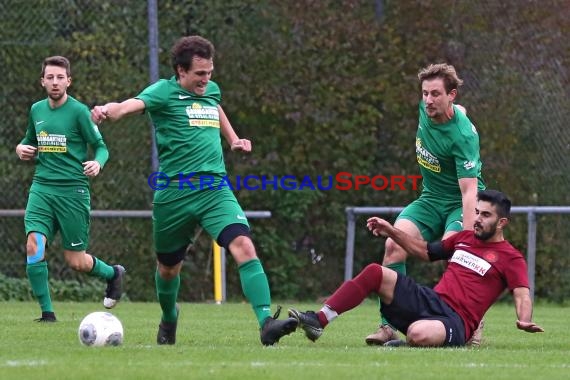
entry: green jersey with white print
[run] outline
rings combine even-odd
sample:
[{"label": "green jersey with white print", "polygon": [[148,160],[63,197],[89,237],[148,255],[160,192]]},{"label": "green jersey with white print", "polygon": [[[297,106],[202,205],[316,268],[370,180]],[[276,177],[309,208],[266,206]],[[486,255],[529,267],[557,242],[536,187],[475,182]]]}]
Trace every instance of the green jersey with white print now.
[{"label": "green jersey with white print", "polygon": [[416,155],[423,181],[422,195],[434,195],[443,200],[461,200],[461,191],[457,180],[463,178],[478,178],[478,189],[485,189],[481,173],[482,164],[480,160],[479,137],[475,127],[464,113],[454,106],[454,115],[450,121],[441,124],[435,123],[428,117],[425,108],[425,103],[421,100],[419,108],[419,123],[416,138]]},{"label": "green jersey with white print", "polygon": [[89,179],[83,172],[84,168],[82,163],[88,160],[88,144],[92,148],[95,154],[95,158],[103,168],[108,158],[108,150],[96,125],[91,121],[90,112],[86,105],[68,95],[66,102],[57,108],[51,108],[47,98],[32,104],[30,111],[27,132],[21,144],[37,146],[36,170],[34,174],[32,188],[56,194],[65,194],[67,188],[71,192],[82,188],[81,192],[88,193]]},{"label": "green jersey with white print", "polygon": [[175,77],[168,79],[162,79],[143,90],[136,98],[142,100],[155,128],[157,146],[160,164],[159,171],[164,173],[171,178],[178,178],[180,172],[187,177],[191,173],[225,176],[226,172],[223,156],[220,133],[220,120],[218,106],[221,101],[221,90],[215,82],[209,81],[204,95],[198,95],[188,91],[179,85]]}]

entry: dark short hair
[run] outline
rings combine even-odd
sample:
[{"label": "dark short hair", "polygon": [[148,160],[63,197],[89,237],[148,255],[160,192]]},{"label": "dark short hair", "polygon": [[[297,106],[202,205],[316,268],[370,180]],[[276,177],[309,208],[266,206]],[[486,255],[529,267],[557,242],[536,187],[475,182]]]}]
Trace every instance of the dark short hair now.
[{"label": "dark short hair", "polygon": [[171,50],[171,63],[176,77],[178,78],[177,66],[181,66],[186,71],[190,69],[192,65],[192,61],[194,57],[197,57],[205,59],[213,59],[215,53],[215,49],[212,43],[208,40],[200,36],[195,35],[193,36],[186,36],[179,39],[174,45]]},{"label": "dark short hair", "polygon": [[478,191],[477,198],[479,201],[483,201],[491,203],[496,209],[498,214],[502,218],[510,218],[511,202],[509,198],[503,193],[499,191],[487,189]]},{"label": "dark short hair", "polygon": [[66,58],[62,56],[52,56],[44,59],[43,64],[42,62],[41,78],[43,78],[45,74],[45,68],[48,66],[55,66],[59,67],[64,68],[66,69],[66,73],[68,77],[71,77],[71,68],[70,61]]}]

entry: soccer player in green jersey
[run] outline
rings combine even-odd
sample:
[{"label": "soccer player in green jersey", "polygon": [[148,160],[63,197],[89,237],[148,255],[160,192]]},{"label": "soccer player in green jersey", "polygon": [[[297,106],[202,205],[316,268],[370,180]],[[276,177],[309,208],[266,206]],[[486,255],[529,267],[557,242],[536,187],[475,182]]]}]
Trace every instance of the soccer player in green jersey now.
[{"label": "soccer player in green jersey", "polygon": [[[25,212],[25,228],[27,236],[27,273],[34,295],[40,304],[42,315],[36,321],[45,322],[55,322],[56,318],[53,309],[48,282],[48,269],[45,257],[47,248],[57,232],[61,231],[65,261],[72,269],[106,280],[107,286],[103,303],[106,308],[113,308],[122,296],[122,283],[125,270],[121,265],[111,266],[86,252],[89,240],[90,208],[89,177],[97,176],[108,159],[108,150],[96,125],[91,121],[88,107],[67,94],[67,89],[71,84],[71,71],[68,59],[60,56],[52,56],[42,61],[41,84],[47,92],[47,98],[35,103],[31,107],[26,135],[16,149],[19,159],[26,161],[35,160],[36,167]],[[87,160],[88,144],[94,150],[94,160]]]},{"label": "soccer player in green jersey", "polygon": [[[180,285],[180,273],[187,247],[192,241],[193,230],[199,225],[223,247],[232,254],[237,263],[243,292],[253,308],[260,328],[261,344],[273,345],[283,336],[292,333],[298,325],[294,318],[278,320],[279,311],[272,317],[270,313],[271,300],[268,280],[251,239],[249,225],[242,209],[228,186],[219,186],[226,173],[221,142],[221,134],[234,151],[251,152],[251,141],[238,137],[220,105],[221,91],[217,84],[211,80],[213,69],[214,46],[207,40],[199,36],[187,36],[180,39],[172,46],[171,57],[174,76],[169,79],[162,79],[149,86],[136,96],[119,103],[113,102],[94,107],[91,112],[92,121],[99,123],[106,119],[117,120],[127,115],[147,112],[154,125],[160,164],[160,171],[172,179],[168,188],[154,193],[153,210],[153,236],[157,262],[155,277],[156,290],[162,313],[157,335],[157,344],[175,344],[179,310],[176,303]],[[211,186],[202,187],[198,181],[206,176],[213,181]]]},{"label": "soccer player in green jersey", "polygon": [[[394,226],[415,238],[430,242],[440,238],[445,239],[464,229],[470,230],[474,229],[476,196],[478,191],[485,188],[481,173],[482,164],[480,160],[479,137],[476,129],[467,116],[463,107],[453,104],[458,94],[458,88],[462,83],[453,66],[446,64],[433,64],[419,71],[418,78],[421,86],[422,96],[419,106],[419,120],[416,138],[416,155],[423,181],[423,185],[420,197],[411,203],[398,216]],[[405,275],[407,252],[391,238],[386,240],[383,265]],[[367,344],[380,345],[399,338],[386,319],[382,318],[379,330],[365,338]],[[478,344],[481,338],[474,336],[473,343]]]}]

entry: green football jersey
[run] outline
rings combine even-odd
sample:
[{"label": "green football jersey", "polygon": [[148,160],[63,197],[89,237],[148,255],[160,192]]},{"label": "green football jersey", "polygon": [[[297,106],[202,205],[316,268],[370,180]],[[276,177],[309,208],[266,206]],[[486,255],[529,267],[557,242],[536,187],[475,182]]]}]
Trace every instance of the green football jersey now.
[{"label": "green football jersey", "polygon": [[88,192],[89,178],[83,173],[84,169],[82,163],[88,160],[88,144],[95,151],[95,158],[103,168],[108,158],[108,150],[96,125],[91,121],[90,112],[87,106],[68,95],[66,102],[61,107],[51,108],[47,98],[33,104],[30,109],[28,125],[26,135],[20,144],[37,146],[36,170],[33,179],[33,188],[40,188],[44,191],[60,193],[66,188],[81,188]]},{"label": "green football jersey", "polygon": [[155,128],[156,140],[160,164],[159,171],[164,172],[169,178],[178,178],[180,172],[187,177],[191,173],[225,176],[226,172],[223,156],[220,133],[220,120],[218,106],[221,101],[221,93],[217,84],[212,81],[208,82],[205,94],[201,96],[190,92],[181,87],[174,76],[170,80],[162,79],[143,90],[136,98],[142,100]]},{"label": "green football jersey", "polygon": [[425,103],[421,100],[419,108],[419,121],[416,139],[416,155],[423,181],[422,194],[434,195],[440,198],[450,200],[461,200],[461,191],[457,180],[463,178],[478,178],[478,189],[484,189],[485,187],[481,174],[482,164],[480,160],[479,137],[475,127],[464,113],[454,106],[454,117],[449,121],[442,124],[434,123],[428,116],[425,109]]}]

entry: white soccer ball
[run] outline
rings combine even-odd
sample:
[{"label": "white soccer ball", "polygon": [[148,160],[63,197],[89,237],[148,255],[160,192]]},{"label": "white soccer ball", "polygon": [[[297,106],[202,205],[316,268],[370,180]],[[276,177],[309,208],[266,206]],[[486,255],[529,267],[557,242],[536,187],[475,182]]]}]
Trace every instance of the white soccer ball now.
[{"label": "white soccer ball", "polygon": [[119,319],[109,312],[94,312],[87,315],[81,322],[78,331],[78,336],[81,343],[87,346],[117,346],[123,343],[123,326]]}]

